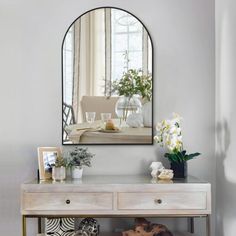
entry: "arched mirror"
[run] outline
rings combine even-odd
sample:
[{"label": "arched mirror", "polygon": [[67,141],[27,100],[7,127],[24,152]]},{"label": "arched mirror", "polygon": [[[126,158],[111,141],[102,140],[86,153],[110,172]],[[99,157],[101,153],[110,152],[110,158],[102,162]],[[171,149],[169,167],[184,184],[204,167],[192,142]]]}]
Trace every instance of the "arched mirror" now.
[{"label": "arched mirror", "polygon": [[98,8],[85,13],[74,21],[66,32],[62,45],[63,97],[62,109],[63,113],[62,144],[153,144],[152,131],[152,67],[153,61],[152,44],[150,36],[146,28],[138,18],[124,10],[107,7],[105,8]]}]

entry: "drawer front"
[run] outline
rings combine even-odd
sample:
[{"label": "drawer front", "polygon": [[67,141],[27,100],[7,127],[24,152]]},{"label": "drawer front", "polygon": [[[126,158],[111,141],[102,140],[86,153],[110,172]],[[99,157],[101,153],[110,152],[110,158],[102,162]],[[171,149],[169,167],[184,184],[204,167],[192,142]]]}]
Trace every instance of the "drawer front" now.
[{"label": "drawer front", "polygon": [[207,203],[206,192],[180,192],[172,193],[174,192],[169,193],[165,192],[166,193],[160,192],[161,193],[155,192],[157,193],[118,193],[118,210],[154,210],[158,209],[163,210],[186,210],[190,209],[201,210],[206,209]]},{"label": "drawer front", "polygon": [[113,193],[24,193],[23,202],[23,209],[26,210],[82,210],[112,210],[113,206]]}]

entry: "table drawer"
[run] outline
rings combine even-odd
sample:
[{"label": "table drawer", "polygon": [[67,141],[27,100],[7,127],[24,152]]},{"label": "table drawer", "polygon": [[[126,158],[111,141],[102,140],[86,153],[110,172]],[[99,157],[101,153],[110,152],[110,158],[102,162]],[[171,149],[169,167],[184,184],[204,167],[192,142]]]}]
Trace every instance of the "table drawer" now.
[{"label": "table drawer", "polygon": [[206,192],[177,192],[173,193],[173,192],[169,193],[165,192],[141,193],[118,193],[118,210],[153,210],[157,209],[164,210],[180,210],[195,209],[197,210],[206,209],[207,203]]},{"label": "table drawer", "polygon": [[23,200],[23,209],[26,210],[59,210],[57,211],[64,210],[112,210],[113,206],[113,193],[24,193]]}]

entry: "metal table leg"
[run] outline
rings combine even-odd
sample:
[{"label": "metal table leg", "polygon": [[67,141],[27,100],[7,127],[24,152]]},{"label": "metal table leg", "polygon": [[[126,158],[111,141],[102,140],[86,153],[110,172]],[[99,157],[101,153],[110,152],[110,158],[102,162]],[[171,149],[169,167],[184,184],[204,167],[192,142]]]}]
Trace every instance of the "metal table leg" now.
[{"label": "metal table leg", "polygon": [[189,219],[188,217],[188,231],[193,234],[194,232],[194,217],[190,217]]},{"label": "metal table leg", "polygon": [[27,235],[26,224],[26,219],[25,215],[22,215],[22,236],[26,236]]},{"label": "metal table leg", "polygon": [[38,217],[38,234],[41,234],[42,232],[42,224],[41,217]]},{"label": "metal table leg", "polygon": [[206,234],[207,236],[211,236],[211,228],[210,215],[207,215],[206,218]]}]

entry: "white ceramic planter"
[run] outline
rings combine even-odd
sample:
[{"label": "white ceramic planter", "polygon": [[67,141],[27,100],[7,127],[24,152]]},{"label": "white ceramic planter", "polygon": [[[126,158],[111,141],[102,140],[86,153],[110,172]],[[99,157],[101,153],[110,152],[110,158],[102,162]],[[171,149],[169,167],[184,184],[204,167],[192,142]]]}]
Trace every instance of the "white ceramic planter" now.
[{"label": "white ceramic planter", "polygon": [[62,181],[66,179],[66,168],[64,167],[53,167],[52,170],[52,179],[55,181]]},{"label": "white ceramic planter", "polygon": [[73,167],[72,168],[72,178],[74,179],[78,179],[82,178],[83,170],[83,168],[79,166],[75,166]]},{"label": "white ceramic planter", "polygon": [[152,103],[150,102],[146,102],[148,103],[143,104],[142,111],[143,117],[143,121],[144,127],[152,127]]}]

